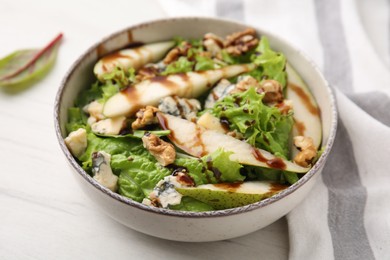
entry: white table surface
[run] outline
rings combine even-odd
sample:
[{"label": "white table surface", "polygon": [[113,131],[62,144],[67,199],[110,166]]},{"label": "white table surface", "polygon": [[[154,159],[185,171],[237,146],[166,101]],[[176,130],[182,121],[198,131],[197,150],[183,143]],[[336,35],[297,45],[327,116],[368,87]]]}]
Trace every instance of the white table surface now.
[{"label": "white table surface", "polygon": [[4,57],[11,52],[18,49],[44,46],[59,32],[64,32],[64,37],[57,61],[51,73],[41,81],[24,91],[13,93],[0,88],[0,259],[111,259],[115,258],[140,259],[271,259],[286,259],[288,252],[288,232],[285,218],[261,230],[240,238],[225,241],[209,243],[181,243],[159,239],[142,234],[125,227],[103,214],[83,193],[73,177],[57,142],[54,130],[53,115],[53,103],[60,81],[72,63],[83,51],[95,42],[110,33],[139,22],[166,17],[158,3],[152,0],[145,1],[94,1],[76,0],[58,1],[40,0],[30,1],[0,0],[0,57]]}]

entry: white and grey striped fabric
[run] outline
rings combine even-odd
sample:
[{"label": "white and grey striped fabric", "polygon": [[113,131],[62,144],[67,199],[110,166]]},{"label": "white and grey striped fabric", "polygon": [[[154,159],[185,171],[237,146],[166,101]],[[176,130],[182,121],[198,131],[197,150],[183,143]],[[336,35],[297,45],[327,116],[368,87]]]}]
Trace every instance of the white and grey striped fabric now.
[{"label": "white and grey striped fabric", "polygon": [[196,15],[201,16],[218,16],[234,19],[275,32],[310,55],[322,70],[324,74],[335,90],[340,120],[334,149],[323,172],[322,178],[304,202],[287,216],[290,242],[290,259],[390,259],[390,85],[390,1],[386,0],[367,1],[363,0],[303,0],[299,1],[277,0],[272,1],[260,0],[204,0],[200,1],[182,0],[161,0],[160,2],[166,13],[172,16]]}]

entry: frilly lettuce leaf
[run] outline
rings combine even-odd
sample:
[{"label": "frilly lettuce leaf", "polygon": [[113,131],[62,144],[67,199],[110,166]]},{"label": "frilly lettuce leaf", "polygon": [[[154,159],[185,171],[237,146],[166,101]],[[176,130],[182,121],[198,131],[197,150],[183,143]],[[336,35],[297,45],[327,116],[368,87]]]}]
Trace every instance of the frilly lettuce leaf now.
[{"label": "frilly lettuce leaf", "polygon": [[[275,107],[265,105],[262,101],[264,94],[258,94],[254,88],[249,88],[247,91],[227,96],[216,103],[210,112],[219,118],[224,118],[228,120],[231,129],[235,130],[243,134],[246,141],[253,146],[266,150],[278,157],[282,157],[288,160],[289,150],[290,135],[293,125],[293,120],[292,113],[284,115]],[[252,172],[256,178],[277,181],[281,183],[287,182],[293,184],[298,180],[298,176],[294,173],[282,171],[265,169],[257,167],[253,167]],[[245,170],[249,169],[246,166]]]},{"label": "frilly lettuce leaf", "polygon": [[286,86],[287,78],[287,74],[285,70],[286,62],[286,57],[281,53],[273,51],[269,46],[269,42],[267,38],[263,36],[260,41],[255,51],[251,56],[251,62],[259,66],[249,74],[255,78],[260,81],[265,78],[268,79],[273,79],[279,81],[284,88]]},{"label": "frilly lettuce leaf", "polygon": [[286,62],[286,57],[282,53],[274,51],[270,48],[268,38],[264,36],[260,40],[258,46],[254,49],[242,55],[238,56],[234,56],[230,55],[224,50],[221,51],[223,61],[229,64],[255,63],[258,67],[245,75],[250,75],[255,78],[260,82],[264,79],[273,79],[279,81],[284,88],[287,81],[287,74],[285,70]]},{"label": "frilly lettuce leaf", "polygon": [[103,79],[106,85],[109,84],[114,84],[122,88],[126,87],[131,84],[135,82],[135,69],[130,67],[127,71],[123,70],[123,68],[119,66],[117,66],[110,73],[106,74],[104,74]]},{"label": "frilly lettuce leaf", "polygon": [[175,165],[184,167],[188,170],[189,174],[194,180],[197,186],[203,184],[226,182],[238,182],[242,181],[246,178],[240,174],[240,170],[242,167],[242,165],[229,159],[231,152],[227,152],[221,149],[219,149],[211,154],[203,157],[199,159],[185,158],[176,158]]},{"label": "frilly lettuce leaf", "polygon": [[251,61],[252,54],[254,53],[254,50],[252,50],[244,54],[237,56],[233,56],[229,54],[226,50],[227,49],[223,49],[221,52],[222,60],[226,63],[231,65],[236,64],[241,64],[250,63]]},{"label": "frilly lettuce leaf", "polygon": [[211,58],[203,56],[196,56],[196,60],[195,71],[200,71],[211,70],[215,68],[215,63]]},{"label": "frilly lettuce leaf", "polygon": [[183,56],[184,57],[180,57],[177,61],[175,61],[169,64],[166,68],[161,74],[162,75],[166,75],[180,73],[185,73],[193,70],[194,62],[189,61],[188,58]]},{"label": "frilly lettuce leaf", "polygon": [[254,88],[249,88],[247,91],[227,96],[216,103],[210,112],[219,118],[224,118],[228,120],[230,124],[230,128],[243,134],[247,142],[252,145],[266,150],[279,157],[288,158],[289,150],[289,139],[293,124],[292,114],[284,115],[275,107],[268,106],[262,103],[263,94],[258,94]]},{"label": "frilly lettuce leaf", "polygon": [[78,99],[76,100],[75,105],[81,108],[95,100],[101,103],[103,103],[120,90],[132,83],[135,82],[135,71],[132,67],[126,73],[121,67],[116,67],[111,73],[104,75],[104,82],[97,81],[88,89],[82,92]]},{"label": "frilly lettuce leaf", "polygon": [[[215,68],[216,68],[216,64],[212,59],[208,57],[200,56],[195,52],[194,57],[196,58],[191,58],[192,62],[188,57],[181,56],[178,60],[173,62],[167,66],[165,70],[160,74],[162,75],[167,75],[171,74],[184,73],[192,71],[200,71],[211,70]],[[221,67],[221,65],[217,65],[217,67]]]},{"label": "frilly lettuce leaf", "polygon": [[75,106],[83,108],[81,107],[83,107],[93,101],[102,98],[103,93],[99,83],[97,82],[93,84],[92,83],[91,87],[86,90],[81,92],[78,98],[75,103]]},{"label": "frilly lettuce leaf", "polygon": [[180,158],[176,158],[174,164],[186,168],[189,174],[195,182],[196,186],[198,185],[210,183],[217,183],[217,181],[213,174],[213,172],[207,169],[205,166],[203,161],[198,159]]},{"label": "frilly lettuce leaf", "polygon": [[192,71],[200,71],[209,70],[221,67],[223,66],[209,57],[203,55],[205,50],[201,40],[188,40],[186,41],[182,38],[179,37],[175,39],[177,43],[176,47],[181,48],[188,48],[187,44],[189,43],[192,46],[186,51],[186,55],[180,57],[175,61],[167,65],[167,66],[163,72],[161,72],[161,75],[167,75],[180,73],[184,73]]},{"label": "frilly lettuce leaf", "polygon": [[221,173],[220,178],[220,182],[237,182],[242,181],[246,178],[240,174],[240,170],[243,166],[237,162],[230,160],[230,156],[233,152],[224,151],[223,149],[219,149],[211,154],[202,158],[203,161],[207,164],[208,168],[215,168]]}]

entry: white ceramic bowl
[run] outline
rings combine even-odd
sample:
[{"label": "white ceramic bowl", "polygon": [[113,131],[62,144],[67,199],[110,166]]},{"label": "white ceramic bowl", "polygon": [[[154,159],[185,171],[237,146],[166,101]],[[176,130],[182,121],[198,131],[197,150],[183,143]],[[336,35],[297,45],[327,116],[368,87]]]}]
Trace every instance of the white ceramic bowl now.
[{"label": "white ceramic bowl", "polygon": [[199,38],[209,31],[222,36],[249,27],[246,25],[226,20],[206,18],[178,18],[154,21],[130,27],[109,36],[88,49],[73,65],[61,83],[55,102],[55,128],[59,143],[74,173],[84,192],[110,216],[121,223],[135,230],[154,236],[171,240],[186,241],[213,241],[227,239],[244,235],[265,227],[288,213],[304,199],[315,183],[320,174],[331,148],[335,135],[337,120],[335,101],[330,89],[317,67],[303,53],[273,34],[257,28],[258,35],[266,35],[269,39],[272,48],[285,54],[289,62],[298,72],[310,88],[320,107],[322,124],[324,152],[312,169],[301,178],[298,182],[274,196],[259,202],[238,208],[200,213],[175,211],[147,206],[112,192],[95,181],[80,167],[67,148],[63,139],[66,135],[65,126],[67,119],[67,109],[72,106],[78,94],[84,89],[89,87],[94,80],[93,67],[96,62],[101,56],[124,47],[130,43],[139,41],[144,43],[168,40],[176,36],[181,36],[187,38]]}]

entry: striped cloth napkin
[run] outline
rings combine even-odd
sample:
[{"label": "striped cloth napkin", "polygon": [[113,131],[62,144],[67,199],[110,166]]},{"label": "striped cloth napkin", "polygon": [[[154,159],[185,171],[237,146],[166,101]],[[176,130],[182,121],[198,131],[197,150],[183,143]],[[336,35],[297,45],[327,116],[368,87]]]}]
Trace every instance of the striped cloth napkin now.
[{"label": "striped cloth napkin", "polygon": [[367,1],[361,0],[313,0],[291,1],[276,0],[272,1],[260,0],[160,0],[160,4],[169,16],[216,16],[234,19],[271,31],[289,41],[313,58],[335,90],[340,119],[334,147],[320,180],[305,201],[287,216],[290,245],[290,259],[390,259],[390,172],[388,164],[390,160],[390,31],[390,3],[386,0]]}]

